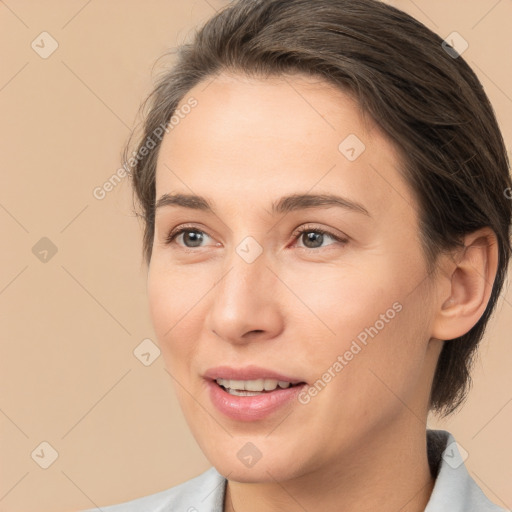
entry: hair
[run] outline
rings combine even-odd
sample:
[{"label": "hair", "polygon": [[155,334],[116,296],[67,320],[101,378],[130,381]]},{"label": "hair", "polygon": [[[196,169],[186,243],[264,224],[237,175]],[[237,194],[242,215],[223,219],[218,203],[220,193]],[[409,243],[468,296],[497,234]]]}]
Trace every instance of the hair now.
[{"label": "hair", "polygon": [[[505,196],[511,185],[508,157],[493,109],[476,75],[460,55],[444,44],[441,38],[421,23],[402,11],[375,0],[239,0],[229,4],[197,30],[191,42],[178,46],[174,65],[162,74],[141,107],[143,132],[134,155],[131,174],[135,202],[144,224],[143,250],[145,262],[150,263],[154,233],[156,164],[161,138],[150,152],[142,150],[159,126],[168,124],[185,95],[200,82],[226,72],[262,78],[298,73],[319,78],[356,98],[360,107],[390,139],[401,156],[404,178],[417,198],[420,236],[430,270],[440,253],[461,246],[463,236],[483,227],[490,227],[497,237],[498,267],[489,302],[482,316],[470,331],[456,339],[445,341],[435,370],[428,408],[443,417],[451,414],[464,402],[471,386],[470,373],[477,347],[504,284],[510,253],[511,201]],[[125,160],[133,137],[133,133],[125,148]]]}]

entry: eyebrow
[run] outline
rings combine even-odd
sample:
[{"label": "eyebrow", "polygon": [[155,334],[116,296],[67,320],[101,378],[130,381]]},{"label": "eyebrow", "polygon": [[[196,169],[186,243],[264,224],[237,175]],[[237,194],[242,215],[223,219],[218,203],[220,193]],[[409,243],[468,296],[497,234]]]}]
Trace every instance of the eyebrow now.
[{"label": "eyebrow", "polygon": [[[334,194],[305,194],[293,194],[281,197],[280,199],[272,203],[271,210],[272,215],[306,209],[326,207],[339,207],[363,214],[371,218],[370,213],[362,204]],[[180,207],[203,211],[210,213],[216,213],[211,203],[207,198],[193,194],[184,194],[180,193],[170,194],[165,193],[156,201],[155,211],[159,208],[171,206]]]}]

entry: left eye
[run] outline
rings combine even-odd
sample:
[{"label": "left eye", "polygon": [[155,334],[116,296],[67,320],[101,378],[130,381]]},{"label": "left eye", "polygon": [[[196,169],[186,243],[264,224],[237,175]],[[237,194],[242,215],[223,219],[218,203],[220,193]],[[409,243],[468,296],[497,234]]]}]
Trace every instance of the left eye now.
[{"label": "left eye", "polygon": [[[323,229],[317,228],[303,228],[294,234],[294,239],[297,240],[299,239],[304,241],[306,249],[315,249],[321,247],[326,237],[330,238],[337,242],[344,243],[348,241]],[[307,235],[306,237],[303,235]]]},{"label": "left eye", "polygon": [[[315,228],[305,227],[294,232],[293,236],[295,240],[302,239],[305,245],[300,248],[313,249],[321,248],[326,236],[334,241],[345,244],[348,240],[323,229],[319,228]],[[189,227],[183,227],[170,233],[166,238],[166,244],[172,244],[179,236],[183,235],[182,239],[184,247],[191,249],[200,247],[205,237],[209,237],[209,235],[203,231]],[[307,234],[307,238],[303,236]]]}]

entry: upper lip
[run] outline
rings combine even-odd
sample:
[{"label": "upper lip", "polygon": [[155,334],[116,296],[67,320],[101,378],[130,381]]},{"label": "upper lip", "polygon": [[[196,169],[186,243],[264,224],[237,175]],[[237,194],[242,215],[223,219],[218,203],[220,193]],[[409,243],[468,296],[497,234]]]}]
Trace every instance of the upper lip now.
[{"label": "upper lip", "polygon": [[260,367],[253,365],[248,366],[235,368],[236,367],[220,366],[211,368],[206,371],[203,376],[204,378],[214,380],[218,379],[235,380],[273,379],[280,381],[289,382],[292,384],[297,384],[305,382],[304,380],[277,372],[273,370]]}]

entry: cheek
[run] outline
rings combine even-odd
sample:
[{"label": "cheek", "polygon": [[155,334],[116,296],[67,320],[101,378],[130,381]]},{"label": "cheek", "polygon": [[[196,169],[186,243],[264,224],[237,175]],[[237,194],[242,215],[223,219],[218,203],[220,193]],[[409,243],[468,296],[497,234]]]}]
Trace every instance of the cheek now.
[{"label": "cheek", "polygon": [[390,268],[379,262],[379,266],[373,265],[364,268],[353,265],[321,266],[306,271],[290,267],[282,277],[298,300],[288,300],[289,304],[296,313],[296,320],[311,332],[312,327],[318,332],[319,340],[323,338],[323,346],[337,344],[336,348],[343,348],[344,344],[380,320],[380,315],[386,315],[392,319],[396,316],[397,305],[394,309],[392,305],[401,300],[401,283],[395,278]]},{"label": "cheek", "polygon": [[199,332],[202,327],[201,310],[201,300],[207,293],[211,285],[205,279],[199,279],[198,274],[191,276],[177,268],[172,271],[160,269],[156,261],[148,274],[147,292],[151,319],[167,368],[172,373],[191,359],[195,347],[194,340],[199,339]]},{"label": "cheek", "polygon": [[201,269],[196,269],[191,266],[168,265],[163,255],[157,254],[152,261],[148,274],[147,289],[150,312],[157,335],[161,340],[173,335],[175,327],[182,323],[186,323],[189,315],[194,311],[213,284]]},{"label": "cheek", "polygon": [[[374,387],[386,388],[378,381],[377,375],[390,385],[400,388],[420,371],[426,347],[429,313],[424,306],[428,301],[424,287],[416,285],[424,278],[420,264],[403,272],[404,264],[393,260],[385,261],[381,258],[361,267],[323,267],[314,272],[305,273],[292,269],[283,278],[301,301],[295,300],[290,314],[295,324],[294,331],[304,334],[298,337],[302,348],[295,353],[302,354],[301,363],[306,367],[314,369],[314,378],[320,378],[331,369],[337,376],[333,389],[338,386],[346,391],[350,389],[353,397],[364,395],[369,397],[382,395]],[[299,280],[298,275],[307,276]]]}]

